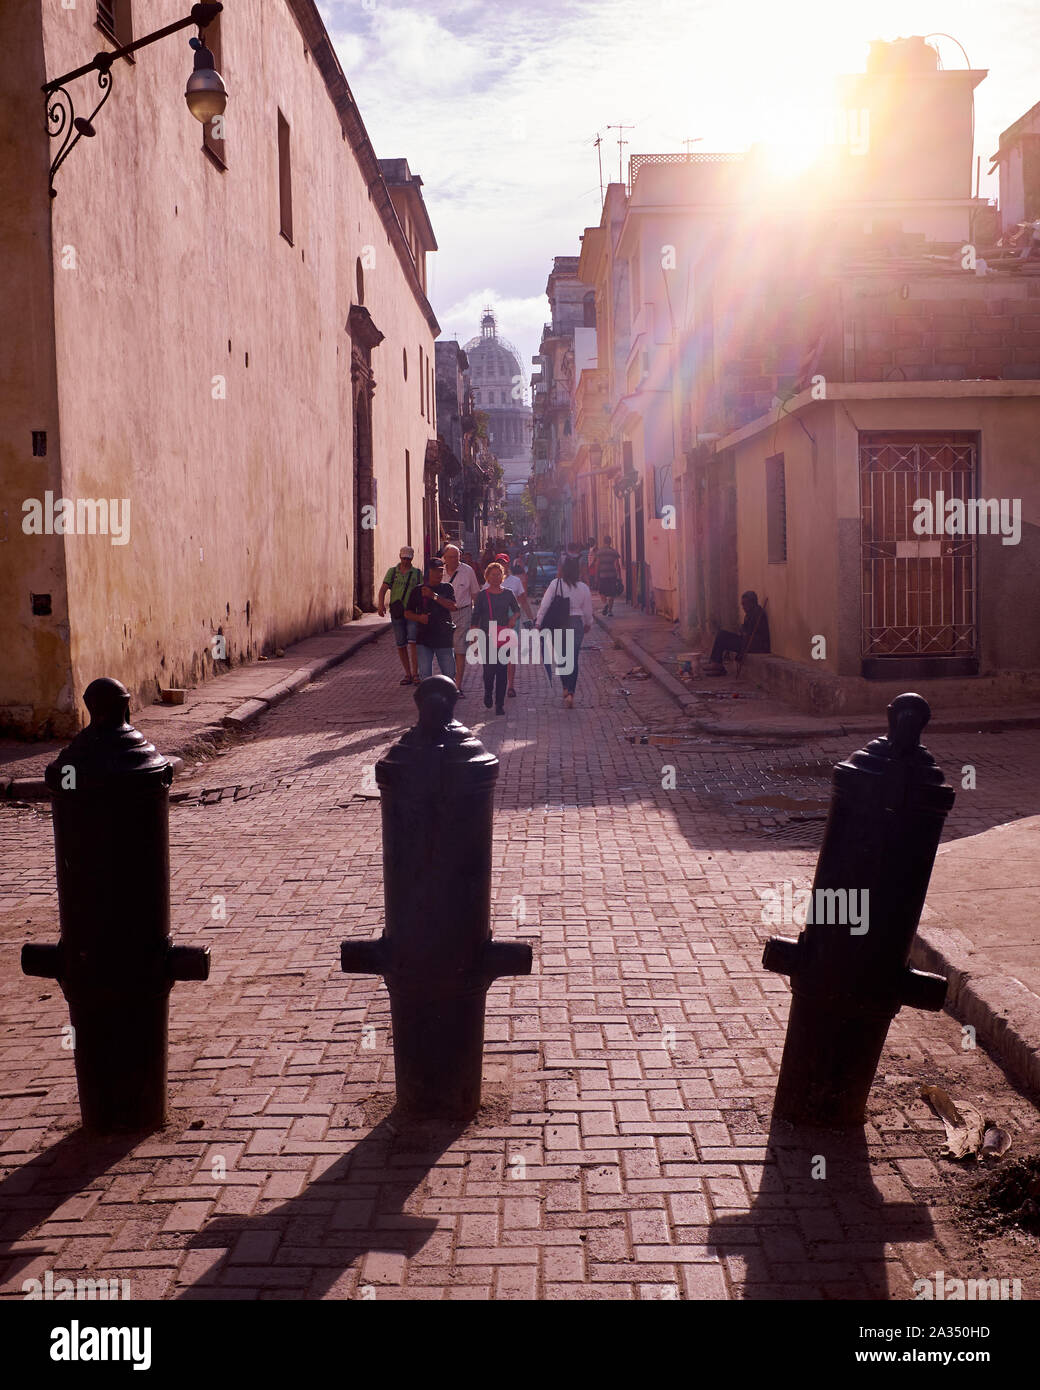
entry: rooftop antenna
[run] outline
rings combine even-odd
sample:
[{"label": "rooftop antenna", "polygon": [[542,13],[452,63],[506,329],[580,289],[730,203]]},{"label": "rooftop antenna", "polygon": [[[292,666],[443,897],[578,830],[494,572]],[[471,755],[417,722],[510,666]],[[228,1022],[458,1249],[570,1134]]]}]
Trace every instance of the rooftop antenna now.
[{"label": "rooftop antenna", "polygon": [[593,143],[597,151],[599,171],[599,183],[601,199],[601,211],[604,204],[603,171],[602,168],[602,150],[601,152],[602,138],[598,131]]},{"label": "rooftop antenna", "polygon": [[619,129],[619,135],[618,141],[619,151],[619,183],[623,183],[623,145],[629,143],[623,136],[623,130],[634,128],[632,124],[607,125],[607,129]]},{"label": "rooftop antenna", "polygon": [[680,142],[685,146],[687,160],[691,159],[691,153],[690,146],[694,143],[702,142],[703,137],[687,137]]}]

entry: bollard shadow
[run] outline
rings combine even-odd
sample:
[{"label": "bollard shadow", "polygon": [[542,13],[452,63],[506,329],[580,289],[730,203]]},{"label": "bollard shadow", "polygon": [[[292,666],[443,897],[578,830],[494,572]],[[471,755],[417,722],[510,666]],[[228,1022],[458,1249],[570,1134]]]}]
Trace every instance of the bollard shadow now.
[{"label": "bollard shadow", "polygon": [[[92,1136],[82,1129],[77,1129],[0,1180],[0,1279],[5,1283],[15,1278],[18,1269],[36,1259],[36,1253],[12,1250],[13,1245],[51,1217],[69,1200],[81,1195],[92,1182],[126,1157],[147,1136],[140,1133],[106,1138]],[[9,1259],[12,1263],[9,1269],[4,1266]]]},{"label": "bollard shadow", "polygon": [[[221,1249],[223,1256],[177,1296],[182,1300],[221,1297],[220,1290],[249,1288],[282,1289],[287,1298],[323,1299],[347,1270],[373,1252],[412,1259],[438,1230],[438,1220],[406,1214],[404,1206],[471,1122],[412,1122],[395,1107],[390,1114],[299,1194],[260,1216],[214,1216],[188,1244],[189,1249]],[[356,1285],[398,1284],[397,1277],[358,1269]],[[353,1288],[336,1296],[353,1297]]]},{"label": "bollard shadow", "polygon": [[763,1166],[761,1186],[749,1211],[717,1218],[708,1229],[708,1246],[725,1260],[745,1299],[889,1300],[894,1296],[888,1278],[887,1244],[927,1242],[934,1230],[929,1209],[913,1202],[888,1202],[874,1182],[864,1129],[838,1130],[801,1126],[793,1127],[773,1118],[768,1139],[769,1161]]}]

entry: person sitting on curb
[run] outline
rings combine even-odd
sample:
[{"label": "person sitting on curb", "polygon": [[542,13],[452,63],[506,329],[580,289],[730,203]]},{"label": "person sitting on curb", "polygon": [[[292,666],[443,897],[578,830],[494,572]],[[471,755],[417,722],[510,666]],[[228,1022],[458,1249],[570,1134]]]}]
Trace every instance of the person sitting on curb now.
[{"label": "person sitting on curb", "polygon": [[389,611],[395,642],[405,675],[399,684],[403,686],[419,683],[416,646],[418,625],[404,616],[413,590],[422,582],[422,572],[412,564],[414,553],[413,547],[405,546],[399,551],[399,564],[387,571],[377,597],[377,610],[380,617],[385,616],[387,594],[390,598]]},{"label": "person sitting on curb", "polygon": [[742,594],[740,602],[746,616],[739,633],[719,629],[715,639],[709,663],[704,666],[703,675],[721,676],[726,674],[723,658],[726,652],[735,652],[741,660],[748,652],[769,653],[770,645],[768,619],[763,608],[759,606],[757,594],[749,590]]}]

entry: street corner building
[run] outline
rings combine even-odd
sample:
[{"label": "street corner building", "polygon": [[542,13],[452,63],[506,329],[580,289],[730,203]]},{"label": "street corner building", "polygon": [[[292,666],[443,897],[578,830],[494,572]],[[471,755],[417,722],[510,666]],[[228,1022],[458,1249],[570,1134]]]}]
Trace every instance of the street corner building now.
[{"label": "street corner building", "polygon": [[1034,155],[1040,105],[1004,130],[992,162],[1000,169],[1000,207],[979,196],[973,160],[973,99],[986,70],[941,68],[933,46],[917,37],[871,43],[864,70],[835,82],[832,134],[812,166],[799,177],[779,178],[767,145],[736,152],[632,153],[626,182],[607,186],[598,225],[585,227],[579,257],[556,256],[547,289],[553,322],[545,327],[534,384],[532,489],[543,539],[554,545],[609,533],[622,558],[626,599],[646,611],[678,621],[683,640],[707,654],[715,629],[740,626],[739,595],[751,589],[767,607],[772,650],[749,658],[755,678],[808,713],[868,712],[912,683],[949,709],[983,700],[1034,701],[1040,689],[1038,437],[1040,430],[1040,166]]},{"label": "street corner building", "polygon": [[421,550],[425,530],[438,531],[424,498],[424,460],[436,427],[433,341],[440,331],[426,296],[426,255],[437,247],[418,177],[403,158],[378,160],[314,0],[230,0],[202,33],[228,93],[225,112],[199,124],[181,95],[192,72],[194,24],[49,91],[44,86],[190,13],[190,5],[83,0],[75,7],[8,0],[0,10],[0,56],[7,101],[3,115],[0,390],[3,492],[0,513],[0,729],[21,734],[66,736],[81,723],[78,694],[101,673],[121,679],[139,704],[154,700],[161,687],[185,685],[373,608],[378,580],[405,543]]}]

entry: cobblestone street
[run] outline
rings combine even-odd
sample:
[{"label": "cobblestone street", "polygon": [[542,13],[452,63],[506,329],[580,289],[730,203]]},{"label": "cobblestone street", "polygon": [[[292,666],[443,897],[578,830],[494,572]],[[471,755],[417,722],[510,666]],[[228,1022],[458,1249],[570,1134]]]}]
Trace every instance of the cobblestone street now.
[{"label": "cobblestone street", "polygon": [[[0,1247],[3,1296],[16,1300],[41,1273],[129,1279],[131,1298],[624,1299],[628,1298],[911,1298],[915,1278],[1021,1278],[1023,1299],[1036,1297],[1036,1242],[1025,1236],[979,1237],[958,1221],[956,1202],[971,1173],[941,1157],[944,1129],[917,1091],[937,1083],[1010,1131],[1014,1157],[1037,1147],[1037,1113],[950,1015],[904,1011],[892,1027],[862,1136],[770,1129],[770,1111],[790,998],[786,981],[761,969],[763,891],[811,883],[834,764],[854,743],[700,739],[657,686],[627,676],[631,661],[597,631],[583,652],[576,709],[565,713],[540,668],[522,670],[505,719],[484,711],[473,676],[456,712],[499,757],[493,878],[495,936],[533,944],[533,975],[499,981],[489,992],[483,1110],[472,1126],[403,1128],[394,1120],[388,997],[379,979],[339,972],[339,941],[380,935],[383,909],[380,813],[370,769],[415,716],[391,646],[384,637],[262,717],[242,741],[174,783],[171,828],[173,940],[212,947],[209,983],[176,985],[171,1000],[170,1127],[133,1147],[81,1138],[72,1053],[61,1046],[67,1011],[58,986],[19,973],[21,943],[58,939],[52,829],[47,805],[0,808],[5,877],[0,906]],[[1024,733],[924,736],[954,787],[970,763],[978,786],[958,793],[946,840],[1037,812],[1037,735]],[[431,929],[452,904],[430,902]]]}]

